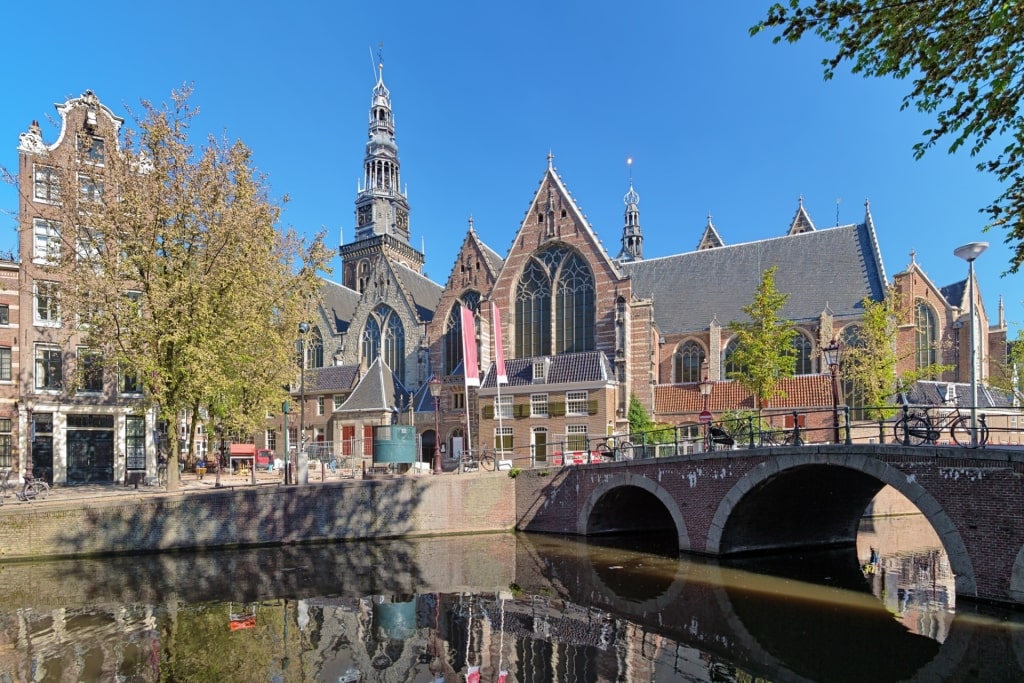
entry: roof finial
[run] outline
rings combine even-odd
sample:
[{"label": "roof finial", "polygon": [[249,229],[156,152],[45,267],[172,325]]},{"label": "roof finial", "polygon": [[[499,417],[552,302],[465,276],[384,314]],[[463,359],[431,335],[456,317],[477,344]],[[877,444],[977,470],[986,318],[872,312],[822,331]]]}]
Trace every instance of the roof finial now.
[{"label": "roof finial", "polygon": [[553,161],[554,157],[553,153],[549,148],[548,156],[547,154],[548,167],[549,169],[553,168]]},{"label": "roof finial", "polygon": [[468,221],[468,228],[470,232],[474,232],[474,219],[472,214],[470,214]]},{"label": "roof finial", "polygon": [[912,249],[910,252],[910,257],[911,259],[910,264],[912,265],[916,263],[916,250]]}]

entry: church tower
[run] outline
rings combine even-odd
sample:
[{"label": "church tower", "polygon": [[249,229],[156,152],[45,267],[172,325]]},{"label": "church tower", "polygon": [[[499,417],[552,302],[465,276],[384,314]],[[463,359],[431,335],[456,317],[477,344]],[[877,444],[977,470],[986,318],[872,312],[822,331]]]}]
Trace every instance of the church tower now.
[{"label": "church tower", "polygon": [[364,291],[374,261],[382,256],[402,264],[421,274],[425,256],[410,244],[408,191],[403,192],[400,180],[400,166],[390,94],[383,80],[383,62],[378,65],[378,79],[373,89],[369,118],[369,134],[364,161],[364,178],[357,190],[355,205],[355,241],[340,246],[340,254],[343,260],[342,284],[359,292]]},{"label": "church tower", "polygon": [[638,193],[634,190],[631,177],[629,188],[623,200],[626,206],[623,231],[621,240],[622,248],[616,259],[621,262],[628,262],[643,260],[642,246],[643,238],[640,223],[638,206],[640,199]]}]

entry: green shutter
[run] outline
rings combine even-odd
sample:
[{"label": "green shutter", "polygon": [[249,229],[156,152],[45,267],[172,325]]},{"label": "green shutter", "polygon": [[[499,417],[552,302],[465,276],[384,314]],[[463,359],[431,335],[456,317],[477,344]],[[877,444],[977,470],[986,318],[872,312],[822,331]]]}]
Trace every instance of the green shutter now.
[{"label": "green shutter", "polygon": [[514,417],[518,418],[522,418],[529,417],[530,413],[530,406],[527,404],[514,404],[513,409],[513,413]]},{"label": "green shutter", "polygon": [[566,415],[566,404],[563,402],[550,402],[549,405],[549,415],[553,417],[560,417]]},{"label": "green shutter", "polygon": [[482,414],[484,419],[494,419],[494,405],[485,405],[482,409]]},{"label": "green shutter", "polygon": [[596,415],[598,411],[598,402],[595,398],[588,401],[588,415]]}]

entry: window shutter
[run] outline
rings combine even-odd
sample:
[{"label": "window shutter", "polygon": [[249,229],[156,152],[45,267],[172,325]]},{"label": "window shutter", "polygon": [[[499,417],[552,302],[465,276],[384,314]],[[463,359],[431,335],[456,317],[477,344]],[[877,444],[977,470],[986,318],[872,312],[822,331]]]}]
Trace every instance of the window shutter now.
[{"label": "window shutter", "polygon": [[482,409],[483,419],[494,419],[494,405],[485,405]]},{"label": "window shutter", "polygon": [[550,416],[555,417],[560,417],[566,415],[566,404],[563,402],[550,402],[549,405],[549,412]]},{"label": "window shutter", "polygon": [[597,399],[592,399],[588,401],[588,415],[596,415],[598,411],[598,403]]},{"label": "window shutter", "polygon": [[526,404],[515,404],[513,407],[513,413],[514,417],[519,418],[529,417],[530,413],[530,406]]}]

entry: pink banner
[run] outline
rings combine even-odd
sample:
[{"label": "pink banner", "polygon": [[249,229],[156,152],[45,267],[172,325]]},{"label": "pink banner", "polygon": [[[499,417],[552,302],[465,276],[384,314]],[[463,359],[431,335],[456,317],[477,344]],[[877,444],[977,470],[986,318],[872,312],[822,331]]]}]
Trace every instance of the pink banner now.
[{"label": "pink banner", "polygon": [[466,677],[467,683],[480,683],[480,666],[474,666],[469,668]]},{"label": "pink banner", "polygon": [[473,312],[464,305],[461,309],[462,339],[463,347],[463,363],[465,375],[465,386],[480,387],[480,381],[478,365],[475,322]]},{"label": "pink banner", "polygon": [[495,353],[496,380],[497,384],[508,384],[508,380],[504,357],[502,337],[502,329],[500,317],[500,311],[495,302],[492,302],[492,329],[494,337]]}]

